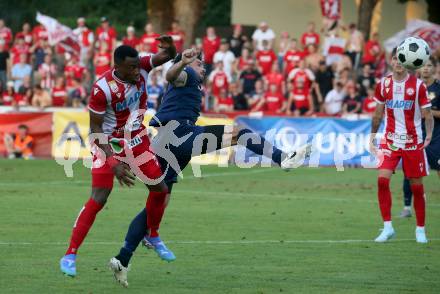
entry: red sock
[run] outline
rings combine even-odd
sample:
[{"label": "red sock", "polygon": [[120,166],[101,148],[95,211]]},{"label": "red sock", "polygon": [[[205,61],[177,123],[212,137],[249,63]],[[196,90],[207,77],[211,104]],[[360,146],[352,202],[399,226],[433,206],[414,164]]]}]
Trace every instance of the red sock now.
[{"label": "red sock", "polygon": [[76,254],[78,249],[81,245],[87,234],[89,230],[93,224],[97,213],[101,210],[103,206],[91,198],[90,198],[81,210],[76,220],[73,228],[69,247],[65,254]]},{"label": "red sock", "polygon": [[391,212],[392,200],[390,188],[389,183],[390,185],[390,179],[382,177],[378,177],[378,195],[379,205],[381,212],[383,220],[384,221],[391,221]]},{"label": "red sock", "polygon": [[150,230],[150,237],[157,237],[159,236],[158,232],[161,221],[165,210],[166,204],[166,197],[169,192],[156,192],[150,191],[146,204],[147,216],[147,225]]},{"label": "red sock", "polygon": [[425,199],[424,188],[423,184],[413,184],[412,183],[411,188],[413,194],[414,208],[416,216],[416,220],[417,226],[423,227],[425,224]]}]

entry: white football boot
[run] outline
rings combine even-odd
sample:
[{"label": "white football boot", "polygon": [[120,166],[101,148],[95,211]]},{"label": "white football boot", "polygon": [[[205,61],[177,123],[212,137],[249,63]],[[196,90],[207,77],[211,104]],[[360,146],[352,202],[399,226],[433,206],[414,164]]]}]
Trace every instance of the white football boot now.
[{"label": "white football boot", "polygon": [[129,265],[128,267],[124,267],[119,260],[114,257],[112,257],[109,262],[109,268],[113,273],[116,280],[119,283],[124,287],[128,287],[127,275],[129,270]]},{"label": "white football boot", "polygon": [[306,145],[301,146],[296,150],[288,154],[288,155],[281,163],[281,168],[285,170],[290,170],[294,168],[296,168],[300,166],[304,163],[305,159],[309,158],[313,150],[313,145],[310,143],[304,144]]},{"label": "white football boot", "polygon": [[393,238],[394,238],[395,234],[395,232],[393,228],[384,228],[381,233],[374,241],[379,243],[383,243],[388,241]]},{"label": "white football boot", "polygon": [[426,236],[425,229],[424,227],[416,227],[415,233],[416,237],[416,239],[417,243],[421,243],[425,244],[428,243],[428,240]]}]

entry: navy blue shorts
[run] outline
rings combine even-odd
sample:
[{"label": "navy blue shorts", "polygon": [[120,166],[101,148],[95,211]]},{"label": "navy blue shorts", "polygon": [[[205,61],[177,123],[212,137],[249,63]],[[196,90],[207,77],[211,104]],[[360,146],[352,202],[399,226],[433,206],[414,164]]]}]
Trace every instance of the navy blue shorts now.
[{"label": "navy blue shorts", "polygon": [[[193,156],[197,156],[215,151],[222,148],[222,141],[225,125],[198,126],[190,124],[180,124],[174,131],[175,136],[179,138],[184,138],[188,136],[183,142],[179,142],[178,146],[169,143],[168,148],[174,157],[173,159],[164,158],[157,152],[157,157],[163,172],[166,175],[164,180],[166,184],[175,183],[177,182],[178,171],[172,168],[171,160],[175,162],[176,159],[178,166],[182,172]],[[161,128],[158,128],[158,138],[161,134]]]},{"label": "navy blue shorts", "polygon": [[427,157],[428,162],[431,169],[435,170],[440,171],[440,140],[436,140],[436,142],[430,142],[432,143],[426,147],[428,148],[425,149]]}]

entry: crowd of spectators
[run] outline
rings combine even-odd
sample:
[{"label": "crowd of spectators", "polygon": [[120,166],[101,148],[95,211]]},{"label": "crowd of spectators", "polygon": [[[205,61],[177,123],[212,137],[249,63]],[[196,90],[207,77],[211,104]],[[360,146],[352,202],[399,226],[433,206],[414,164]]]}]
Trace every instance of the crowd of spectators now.
[{"label": "crowd of spectators", "polygon": [[[203,105],[204,111],[225,113],[234,111],[295,116],[362,114],[370,114],[375,110],[374,86],[378,79],[387,72],[386,54],[379,41],[379,36],[375,32],[367,42],[362,34],[353,23],[347,27],[341,26],[325,32],[317,31],[313,22],[308,25],[308,29],[300,36],[292,36],[283,31],[278,38],[266,22],[261,22],[251,36],[247,36],[240,25],[234,25],[231,36],[218,36],[214,27],[207,27],[205,35],[197,39],[193,46],[203,51],[207,72]],[[79,55],[71,54],[62,45],[50,46],[44,26],[38,25],[32,28],[29,23],[23,24],[22,31],[13,33],[0,18],[0,105],[20,107],[30,105],[40,108],[53,107],[65,107],[82,108],[86,106],[91,84],[113,66],[112,52],[120,43],[137,48],[141,55],[158,52],[156,37],[160,36],[151,23],[146,24],[143,34],[137,34],[133,26],[127,27],[125,35],[119,37],[107,18],[103,17],[100,25],[94,31],[87,27],[85,18],[79,18],[73,32],[77,35],[81,49]],[[164,76],[167,65],[156,69],[150,74],[147,90],[149,107],[157,108],[166,87]],[[166,34],[172,35],[178,51],[182,51],[185,41],[185,34],[176,21]]]}]

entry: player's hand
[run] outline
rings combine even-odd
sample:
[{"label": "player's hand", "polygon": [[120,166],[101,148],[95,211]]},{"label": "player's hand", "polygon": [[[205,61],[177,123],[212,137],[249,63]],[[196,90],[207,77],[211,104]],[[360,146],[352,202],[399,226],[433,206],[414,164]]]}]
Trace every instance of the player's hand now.
[{"label": "player's hand", "polygon": [[423,148],[425,148],[431,143],[432,137],[433,136],[429,136],[427,135],[424,141],[424,145]]},{"label": "player's hand", "polygon": [[370,136],[369,146],[369,150],[372,155],[377,156],[378,154],[378,149],[375,144],[375,137],[372,133]]},{"label": "player's hand", "polygon": [[195,49],[187,49],[183,51],[182,56],[182,63],[186,65],[190,64],[191,63],[197,59],[197,55],[198,55]]},{"label": "player's hand", "polygon": [[113,167],[113,171],[120,185],[122,186],[126,185],[128,187],[134,186],[135,182],[135,178],[127,164],[121,162]]},{"label": "player's hand", "polygon": [[155,40],[159,41],[158,47],[168,52],[171,58],[174,58],[176,55],[176,48],[174,44],[174,42],[171,36],[167,35],[162,35]]}]

